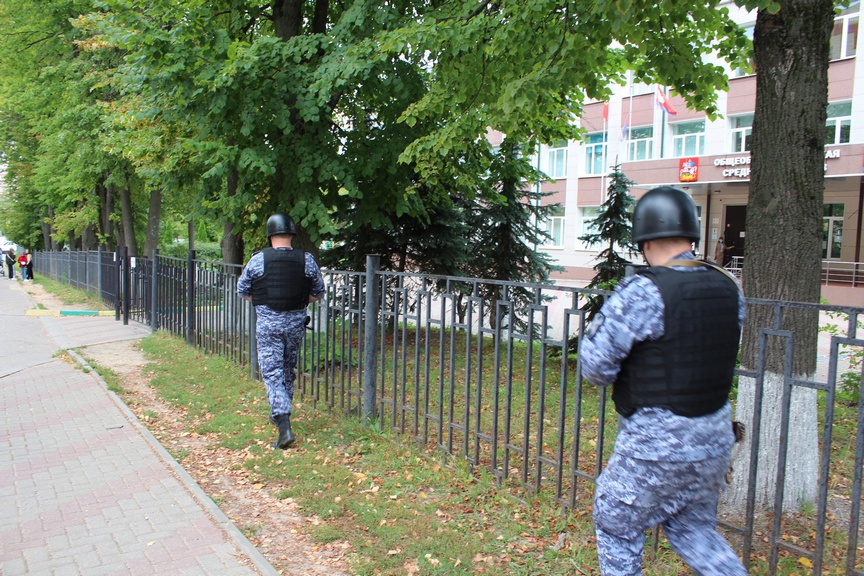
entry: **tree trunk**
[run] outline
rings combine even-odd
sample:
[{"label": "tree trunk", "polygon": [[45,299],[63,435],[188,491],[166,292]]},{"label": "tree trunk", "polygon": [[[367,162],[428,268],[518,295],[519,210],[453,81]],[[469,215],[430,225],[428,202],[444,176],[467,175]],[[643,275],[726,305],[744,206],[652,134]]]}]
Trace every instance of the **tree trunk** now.
[{"label": "tree trunk", "polygon": [[292,247],[301,249],[312,254],[315,258],[317,262],[320,250],[318,246],[312,242],[311,237],[305,229],[298,225],[297,226],[298,233],[294,238],[292,242]]},{"label": "tree trunk", "polygon": [[101,224],[104,241],[106,249],[113,252],[119,240],[115,223],[112,219],[114,211],[115,194],[113,184],[107,184],[100,187],[104,194],[104,200],[102,204]]},{"label": "tree trunk", "polygon": [[128,186],[123,186],[119,189],[121,202],[121,217],[124,245],[128,247],[129,256],[138,256],[138,250],[134,227],[134,219],[132,210],[131,193]]},{"label": "tree trunk", "polygon": [[82,230],[81,235],[81,246],[82,250],[92,250],[96,248],[97,244],[95,225],[92,224],[87,226]]},{"label": "tree trunk", "polygon": [[151,191],[149,203],[148,218],[145,241],[145,257],[152,258],[154,252],[158,247],[160,222],[161,218],[162,192],[161,187]]},{"label": "tree trunk", "polygon": [[41,229],[44,249],[50,251],[55,251],[55,243],[53,238],[51,235],[51,226],[48,221],[53,221],[54,213],[53,207],[49,206],[47,210],[47,218],[41,218]]},{"label": "tree trunk", "polygon": [[195,235],[194,222],[194,218],[190,216],[188,223],[188,250],[195,250]]},{"label": "tree trunk", "polygon": [[326,34],[327,30],[328,15],[329,9],[329,0],[316,0],[312,26],[312,34]]},{"label": "tree trunk", "polygon": [[[819,303],[820,291],[825,134],[830,36],[834,21],[833,0],[779,0],[780,9],[775,15],[760,9],[754,32],[755,64],[757,72],[756,108],[752,133],[752,168],[746,227],[747,237],[743,282],[747,297]],[[784,357],[787,339],[769,335],[765,344],[765,374],[761,432],[752,429],[756,383],[752,378],[740,378],[737,416],[748,428],[748,440],[761,433],[756,490],[757,506],[773,502],[779,445],[781,400],[784,383]],[[800,504],[814,501],[818,486],[818,445],[815,391],[796,387],[792,395],[784,505],[785,512],[795,512]],[[792,369],[795,377],[811,379],[815,373],[818,330],[818,311],[786,310],[779,327],[795,333]],[[759,329],[775,327],[772,306],[750,306],[743,338],[742,367],[756,370],[759,357]],[[735,481],[725,500],[736,509],[743,509],[750,452],[748,442],[734,463]]]},{"label": "tree trunk", "polygon": [[284,41],[299,35],[302,21],[302,12],[303,0],[273,0],[272,7],[274,32],[276,37]]},{"label": "tree trunk", "polygon": [[[223,226],[223,234],[221,242],[222,256],[223,263],[242,265],[244,262],[244,252],[245,246],[242,238],[239,234],[235,233],[236,226],[234,222],[226,221]],[[229,172],[227,182],[227,196],[231,197],[235,195],[238,189],[239,175],[238,170],[235,168]]]}]

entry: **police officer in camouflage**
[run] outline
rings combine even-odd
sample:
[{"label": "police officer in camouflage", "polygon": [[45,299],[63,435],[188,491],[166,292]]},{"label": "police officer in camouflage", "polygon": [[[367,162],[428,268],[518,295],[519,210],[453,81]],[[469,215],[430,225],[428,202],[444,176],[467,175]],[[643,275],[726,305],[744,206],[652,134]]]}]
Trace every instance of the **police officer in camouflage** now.
[{"label": "police officer in camouflage", "polygon": [[295,224],[288,214],[276,213],[267,220],[267,231],[270,247],[254,254],[244,269],[238,282],[238,294],[255,305],[257,316],[256,332],[259,368],[266,387],[271,410],[269,419],[278,429],[278,436],[273,448],[286,449],[295,442],[290,420],[293,404],[295,372],[307,318],[306,307],[323,296],[325,291],[322,275],[312,255],[301,250],[292,248],[292,240],[297,232]]},{"label": "police officer in camouflage", "polygon": [[650,190],[640,199],[634,211],[633,238],[649,265],[620,283],[594,319],[583,340],[579,354],[585,378],[599,386],[613,385],[612,397],[619,416],[619,429],[613,454],[596,483],[594,517],[600,568],[604,576],[641,576],[646,529],[661,524],[672,547],[698,575],[737,576],[747,574],[728,542],[716,531],[718,499],[734,441],[729,396],[745,312],[744,298],[736,279],[713,264],[695,260],[691,245],[701,237],[693,199],[681,190],[666,186]]}]

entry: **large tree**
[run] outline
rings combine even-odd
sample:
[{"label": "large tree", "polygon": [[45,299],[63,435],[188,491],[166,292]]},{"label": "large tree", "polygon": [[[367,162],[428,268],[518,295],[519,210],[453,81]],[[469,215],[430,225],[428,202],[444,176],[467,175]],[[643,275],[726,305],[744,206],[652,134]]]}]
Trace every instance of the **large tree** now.
[{"label": "large tree", "polygon": [[[752,136],[752,171],[746,223],[747,237],[743,283],[748,297],[819,304],[820,296],[825,132],[828,91],[829,44],[835,16],[833,0],[781,0],[759,10],[754,33],[755,70],[757,74],[756,106]],[[796,386],[792,394],[788,461],[784,491],[784,510],[791,512],[804,502],[814,502],[818,485],[818,452],[816,391]],[[764,395],[756,492],[757,503],[769,503],[775,491],[784,379],[784,352],[791,342],[776,335],[766,338],[765,375],[761,390]],[[790,376],[812,380],[816,370],[818,315],[815,310],[787,309],[778,328],[794,332],[795,352]],[[744,335],[741,363],[744,368],[757,369],[761,327],[775,327],[775,310],[769,305],[751,305]],[[739,379],[738,418],[752,429],[756,382],[750,377]],[[744,504],[748,450],[743,451],[730,501],[738,508]]]},{"label": "large tree", "polygon": [[[120,148],[111,145],[111,136],[117,132],[115,109],[119,95],[107,80],[120,58],[117,51],[103,48],[92,42],[86,20],[80,16],[93,10],[93,3],[85,0],[44,3],[22,0],[0,2],[0,132],[0,148],[9,167],[8,195],[4,195],[4,212],[10,216],[9,236],[26,246],[51,248],[66,245],[76,249],[125,244],[136,254],[144,212],[138,208],[147,204],[146,189]],[[19,230],[15,222],[27,222],[27,228]]]}]

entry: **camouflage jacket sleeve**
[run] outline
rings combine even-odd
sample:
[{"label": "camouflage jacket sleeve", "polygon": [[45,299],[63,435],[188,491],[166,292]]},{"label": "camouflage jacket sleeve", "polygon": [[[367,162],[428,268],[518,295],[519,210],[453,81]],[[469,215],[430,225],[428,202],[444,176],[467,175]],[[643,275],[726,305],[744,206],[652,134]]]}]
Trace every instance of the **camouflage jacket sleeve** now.
[{"label": "camouflage jacket sleeve", "polygon": [[263,256],[260,252],[256,252],[244,268],[238,281],[237,290],[239,296],[244,297],[250,296],[252,291],[252,281],[257,278],[263,275]]},{"label": "camouflage jacket sleeve", "polygon": [[322,275],[319,267],[312,254],[307,252],[305,258],[305,274],[310,280],[310,296],[317,298],[321,298],[325,292],[325,287]]}]

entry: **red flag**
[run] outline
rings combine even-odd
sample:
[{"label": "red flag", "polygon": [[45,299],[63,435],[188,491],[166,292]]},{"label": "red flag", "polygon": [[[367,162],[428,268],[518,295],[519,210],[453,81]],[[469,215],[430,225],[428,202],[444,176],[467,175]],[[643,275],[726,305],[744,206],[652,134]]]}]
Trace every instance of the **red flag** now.
[{"label": "red flag", "polygon": [[677,115],[677,112],[674,107],[673,107],[669,98],[664,92],[658,84],[656,90],[656,103],[661,107],[669,114],[673,116]]},{"label": "red flag", "polygon": [[608,122],[609,112],[609,102],[607,101],[608,102],[604,102],[602,116],[602,118],[604,122]]}]

